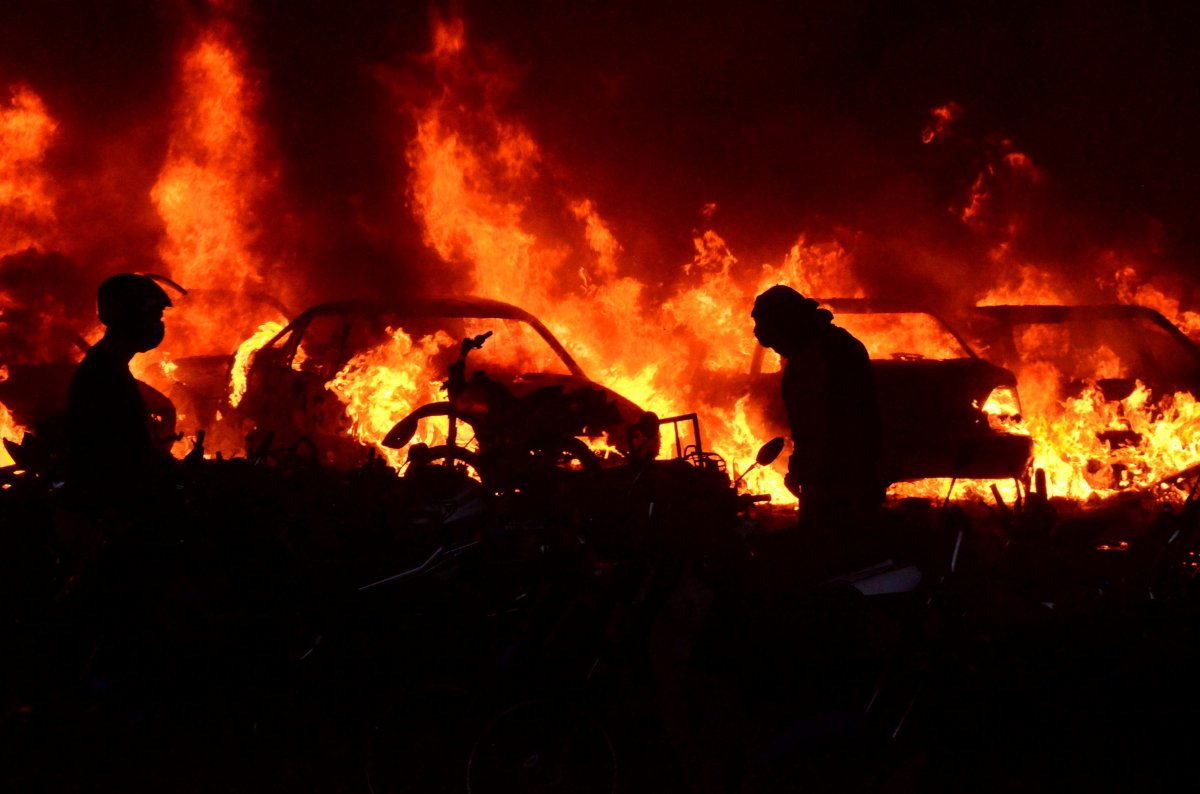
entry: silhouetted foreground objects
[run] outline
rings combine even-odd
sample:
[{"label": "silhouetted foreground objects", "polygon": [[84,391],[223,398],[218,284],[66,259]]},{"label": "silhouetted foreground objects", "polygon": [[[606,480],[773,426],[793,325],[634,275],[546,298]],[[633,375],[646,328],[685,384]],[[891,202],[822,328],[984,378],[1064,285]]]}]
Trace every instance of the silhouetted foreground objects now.
[{"label": "silhouetted foreground objects", "polygon": [[781,389],[794,449],[788,468],[788,486],[802,496],[802,520],[815,531],[849,531],[870,522],[885,493],[879,469],[881,432],[880,411],[870,359],[863,344],[842,328],[832,324],[833,314],[789,287],[777,284],[756,297],[752,313],[755,335],[761,344],[778,352],[785,360]]},{"label": "silhouetted foreground objects", "polygon": [[1195,497],[1169,511],[1146,495],[1097,510],[1028,498],[1006,512],[909,500],[886,503],[868,543],[839,550],[796,529],[793,514],[765,509],[755,513],[712,453],[591,470],[545,469],[535,487],[494,492],[446,462],[413,466],[400,477],[377,461],[347,473],[318,467],[310,455],[258,450],[233,460],[196,460],[181,468],[175,505],[154,524],[158,533],[133,545],[123,526],[79,512],[50,479],[6,472],[0,496],[8,653],[4,689],[5,790],[236,791],[601,791],[983,790],[1152,789],[1190,780],[1187,753],[1197,737],[1187,715],[1196,705],[1190,682],[1200,648],[1197,589],[1189,565],[1200,548]]},{"label": "silhouetted foreground objects", "polygon": [[163,438],[151,430],[152,415],[142,394],[147,389],[130,374],[129,363],[133,356],[153,349],[161,343],[164,334],[163,311],[172,304],[165,292],[150,277],[125,273],[105,279],[97,291],[98,316],[105,329],[103,338],[90,348],[76,370],[69,386],[67,411],[68,483],[83,509],[96,510],[113,509],[140,521],[144,512],[155,509],[147,503],[164,500],[173,461],[168,451],[173,438]]}]

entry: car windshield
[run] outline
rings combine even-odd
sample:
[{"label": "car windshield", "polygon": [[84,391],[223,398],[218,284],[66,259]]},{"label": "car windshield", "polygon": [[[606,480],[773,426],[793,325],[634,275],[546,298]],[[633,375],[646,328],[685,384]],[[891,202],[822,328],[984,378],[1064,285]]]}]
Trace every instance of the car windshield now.
[{"label": "car windshield", "polygon": [[1016,354],[1022,364],[1049,363],[1070,380],[1149,378],[1168,381],[1186,378],[1197,363],[1190,352],[1164,329],[1147,317],[1073,319],[1060,322],[1015,323],[1011,331]]},{"label": "car windshield", "polygon": [[835,313],[834,323],[846,329],[864,344],[872,359],[902,359],[907,358],[950,359],[971,357],[971,353],[937,317],[926,312],[909,312]]},{"label": "car windshield", "polygon": [[492,332],[481,348],[470,353],[468,369],[519,375],[525,373],[570,374],[569,368],[529,323],[511,319],[444,317],[408,317],[384,314],[317,315],[307,326],[291,363],[294,369],[316,373],[330,379],[354,357],[382,353],[399,345],[407,349],[418,350],[428,359],[426,370],[433,377],[444,377],[459,354],[462,339]]},{"label": "car windshield", "polygon": [[[930,359],[941,360],[973,357],[972,353],[949,329],[943,322],[933,315],[918,311],[880,312],[859,312],[841,311],[835,313],[833,323],[844,328],[863,343],[871,359],[902,360]],[[762,371],[769,372],[782,370],[783,360],[777,353],[767,350],[762,360]]]}]

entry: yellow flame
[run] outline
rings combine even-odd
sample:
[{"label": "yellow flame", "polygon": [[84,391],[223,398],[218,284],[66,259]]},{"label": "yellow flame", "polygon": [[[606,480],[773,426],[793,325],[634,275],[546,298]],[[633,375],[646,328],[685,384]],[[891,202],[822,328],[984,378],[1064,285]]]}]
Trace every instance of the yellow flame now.
[{"label": "yellow flame", "polygon": [[[350,432],[365,444],[375,447],[392,466],[398,469],[403,465],[407,451],[384,448],[380,443],[391,428],[420,405],[446,399],[440,383],[427,369],[430,360],[445,348],[456,344],[443,332],[415,341],[402,330],[388,330],[389,337],[384,343],[353,357],[326,386],[343,404],[351,424]],[[427,421],[412,442],[433,445],[444,442],[448,434],[445,421]],[[460,444],[469,440],[463,437]]]},{"label": "yellow flame", "polygon": [[24,427],[17,423],[10,411],[4,404],[0,402],[0,467],[10,466],[15,463],[4,447],[3,440],[9,440],[17,443],[21,442],[26,431]]},{"label": "yellow flame", "polygon": [[253,335],[241,343],[238,347],[234,357],[234,362],[230,372],[230,383],[229,404],[234,407],[239,405],[246,390],[248,369],[252,355],[282,331],[284,327],[280,322],[268,321],[259,326]]}]

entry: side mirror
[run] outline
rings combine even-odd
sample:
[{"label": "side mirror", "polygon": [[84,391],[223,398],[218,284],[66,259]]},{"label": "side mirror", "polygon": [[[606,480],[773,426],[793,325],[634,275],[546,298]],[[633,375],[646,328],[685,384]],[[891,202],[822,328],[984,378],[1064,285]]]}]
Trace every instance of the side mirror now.
[{"label": "side mirror", "polygon": [[400,449],[409,443],[415,434],[418,427],[419,416],[414,413],[404,418],[393,427],[381,442],[383,446],[392,449]]},{"label": "side mirror", "polygon": [[784,437],[775,437],[763,445],[758,452],[755,459],[758,466],[767,466],[773,463],[781,453],[786,443]]}]

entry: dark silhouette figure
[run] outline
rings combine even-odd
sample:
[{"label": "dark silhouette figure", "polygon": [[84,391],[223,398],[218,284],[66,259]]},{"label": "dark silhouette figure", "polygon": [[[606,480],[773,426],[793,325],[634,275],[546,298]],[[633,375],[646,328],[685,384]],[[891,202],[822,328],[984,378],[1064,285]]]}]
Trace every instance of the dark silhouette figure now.
[{"label": "dark silhouette figure", "polygon": [[133,356],[157,347],[164,338],[163,310],[172,305],[166,293],[148,276],[121,273],[101,283],[97,297],[99,320],[107,327],[103,338],[91,347],[73,375],[68,394],[68,418],[69,486],[84,502],[130,509],[142,503],[161,477],[169,456],[154,445],[147,409],[138,384],[128,368]]},{"label": "dark silhouette figure", "polygon": [[781,393],[788,415],[793,444],[787,479],[789,489],[800,497],[801,523],[822,529],[861,525],[879,508],[885,491],[878,472],[881,436],[880,417],[873,371],[864,345],[844,329],[832,324],[833,314],[788,286],[775,285],[757,297],[752,312],[755,336],[761,344],[778,352],[785,360]]}]

